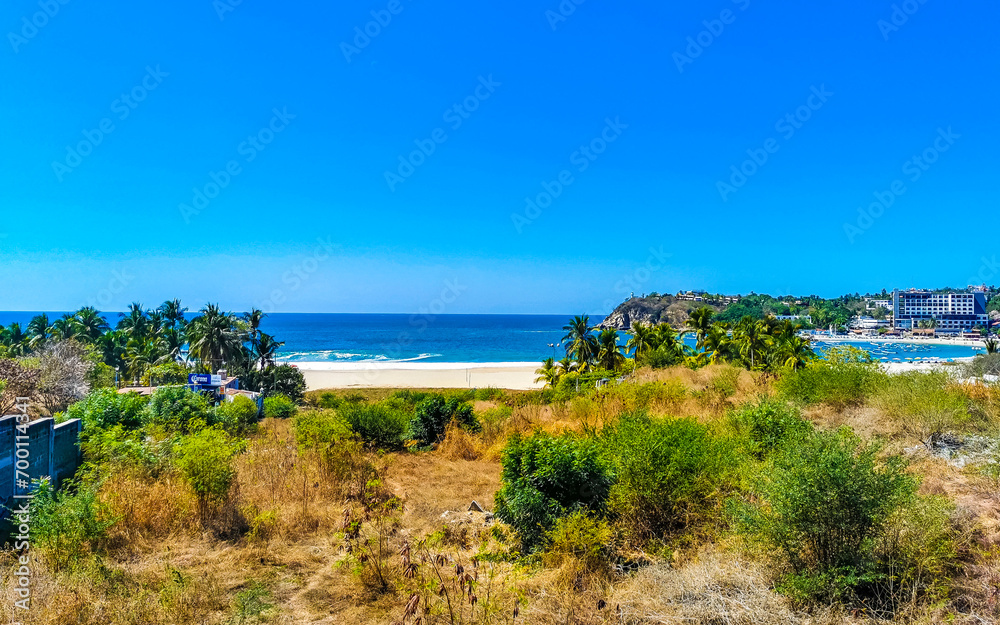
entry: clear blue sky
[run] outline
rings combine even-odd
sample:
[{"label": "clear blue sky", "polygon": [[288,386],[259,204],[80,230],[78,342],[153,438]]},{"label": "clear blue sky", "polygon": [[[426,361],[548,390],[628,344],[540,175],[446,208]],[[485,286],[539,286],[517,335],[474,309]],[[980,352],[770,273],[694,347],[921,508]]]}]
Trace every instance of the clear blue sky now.
[{"label": "clear blue sky", "polygon": [[[1000,284],[995,242],[984,237],[984,223],[996,223],[998,65],[997,2],[916,0],[906,5],[867,0],[831,3],[749,0],[617,3],[587,0],[579,5],[555,0],[521,0],[489,6],[415,0],[326,2],[159,3],[11,0],[0,9],[1,45],[0,259],[4,285],[0,310],[65,310],[89,303],[117,311],[135,299],[149,305],[177,296],[194,309],[211,300],[238,311],[255,304],[274,311],[411,312],[433,306],[440,312],[599,313],[635,292],[704,288],[712,291],[833,294],[897,287],[963,285],[978,274]],[[546,186],[559,194],[544,209],[526,207]],[[858,208],[873,203],[878,191],[887,205],[859,222]],[[206,206],[193,190],[214,194],[211,173],[226,186]],[[399,166],[420,144],[431,153]]]}]

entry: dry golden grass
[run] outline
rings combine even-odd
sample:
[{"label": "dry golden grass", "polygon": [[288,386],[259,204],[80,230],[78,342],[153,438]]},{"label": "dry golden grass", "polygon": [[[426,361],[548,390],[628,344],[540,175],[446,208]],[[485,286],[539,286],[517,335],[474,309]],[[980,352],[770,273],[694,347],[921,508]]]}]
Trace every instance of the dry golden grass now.
[{"label": "dry golden grass", "polygon": [[[98,496],[120,519],[111,532],[109,557],[72,576],[57,575],[35,561],[33,583],[36,609],[27,617],[13,612],[10,554],[0,564],[5,576],[0,619],[35,624],[219,624],[233,622],[236,595],[258,582],[268,588],[266,623],[356,623],[363,625],[399,622],[418,581],[403,578],[398,567],[398,549],[436,533],[444,538],[433,548],[445,556],[450,571],[482,549],[498,547],[482,525],[448,522],[463,516],[473,499],[490,511],[500,482],[500,453],[508,435],[540,429],[554,434],[600,427],[631,407],[629,394],[614,390],[546,406],[523,402],[512,392],[504,400],[474,402],[477,415],[513,405],[509,418],[496,420],[479,435],[451,427],[435,452],[380,455],[349,452],[356,462],[335,475],[312,454],[299,455],[290,421],[266,420],[237,461],[238,486],[232,494],[251,529],[245,536],[220,541],[197,525],[194,499],[179,477],[115,474],[103,483]],[[631,576],[586,575],[567,562],[542,570],[482,563],[478,573],[490,582],[490,600],[499,610],[491,617],[465,618],[469,624],[511,623],[512,607],[519,603],[518,623],[553,625],[564,623],[634,625],[684,623],[713,625],[853,622],[849,615],[822,612],[805,615],[794,610],[774,589],[767,568],[733,549],[705,545],[687,548],[684,557],[671,562],[658,558]],[[973,528],[950,604],[912,617],[923,622],[943,622],[949,610],[962,610],[954,623],[996,623],[1000,592],[1000,493],[978,474],[917,453],[910,470],[923,477],[921,493],[949,496]],[[715,420],[735,405],[774,392],[769,377],[721,365],[694,371],[684,368],[637,372],[633,381],[659,386],[650,412]],[[372,476],[382,476],[384,489],[399,498],[403,506],[387,526],[386,541],[392,549],[393,588],[373,594],[356,572],[341,532],[345,507],[362,514],[358,497]],[[888,439],[891,452],[915,445],[896,425],[870,405],[838,411],[820,405],[806,410],[806,416],[822,429],[848,425],[864,437]],[[969,395],[985,412],[1000,404],[990,389],[969,389]],[[351,390],[375,401],[389,396],[391,389]],[[436,611],[424,623],[446,622]]]}]

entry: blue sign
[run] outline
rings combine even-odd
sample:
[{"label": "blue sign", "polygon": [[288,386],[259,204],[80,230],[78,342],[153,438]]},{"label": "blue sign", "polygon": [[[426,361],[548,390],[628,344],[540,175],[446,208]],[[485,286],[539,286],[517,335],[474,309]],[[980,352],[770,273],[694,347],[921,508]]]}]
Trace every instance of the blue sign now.
[{"label": "blue sign", "polygon": [[210,385],[212,381],[212,377],[211,374],[204,374],[192,373],[188,375],[189,379],[189,384],[198,385]]}]

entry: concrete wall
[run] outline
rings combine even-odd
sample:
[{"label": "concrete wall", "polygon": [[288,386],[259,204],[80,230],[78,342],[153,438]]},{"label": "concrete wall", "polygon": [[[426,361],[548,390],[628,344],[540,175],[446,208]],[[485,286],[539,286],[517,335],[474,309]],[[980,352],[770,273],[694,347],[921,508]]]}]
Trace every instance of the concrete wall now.
[{"label": "concrete wall", "polygon": [[[79,437],[82,427],[80,420],[70,420],[57,425],[52,418],[34,420],[27,424],[28,448],[28,467],[26,471],[30,480],[48,476],[56,487],[63,481],[74,476],[82,458],[79,446]],[[11,497],[15,492],[15,473],[17,457],[16,436],[25,434],[17,431],[17,416],[0,417],[0,503],[9,507]],[[6,509],[0,509],[0,516],[6,515]]]}]

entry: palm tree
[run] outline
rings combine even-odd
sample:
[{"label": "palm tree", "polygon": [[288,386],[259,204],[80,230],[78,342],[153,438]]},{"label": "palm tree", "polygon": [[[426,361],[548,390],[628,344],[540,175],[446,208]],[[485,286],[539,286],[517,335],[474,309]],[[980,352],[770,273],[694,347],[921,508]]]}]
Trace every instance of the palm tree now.
[{"label": "palm tree", "polygon": [[625,361],[625,358],[618,343],[618,334],[616,330],[611,328],[602,329],[597,338],[599,349],[597,359],[602,368],[612,371],[617,371]]},{"label": "palm tree", "polygon": [[985,340],[985,347],[988,354],[993,354],[997,353],[1000,348],[1000,342],[995,335],[989,335]]},{"label": "palm tree", "polygon": [[186,324],[186,319],[184,315],[188,309],[183,307],[179,299],[166,300],[158,309],[163,316],[166,323],[169,328],[182,330]]},{"label": "palm tree", "polygon": [[284,346],[284,342],[276,341],[274,337],[260,331],[255,347],[254,357],[259,363],[260,369],[263,370],[269,366],[274,364],[274,360],[280,347]]},{"label": "palm tree", "polygon": [[704,348],[706,356],[709,362],[713,364],[718,364],[724,362],[729,358],[731,350],[731,343],[728,331],[724,325],[720,323],[715,323],[709,330],[704,339]]},{"label": "palm tree", "polygon": [[116,330],[110,330],[100,336],[96,342],[97,346],[101,351],[105,363],[119,371],[123,371],[126,369],[125,360],[125,352],[128,339],[127,335],[124,331]]},{"label": "palm tree", "polygon": [[562,376],[562,375],[576,371],[578,368],[578,363],[574,362],[567,356],[562,359],[556,363],[559,370],[559,375]]},{"label": "palm tree", "polygon": [[683,354],[682,332],[677,332],[669,323],[660,323],[654,329],[654,340],[658,349],[675,355],[679,357]]},{"label": "palm tree", "polygon": [[97,342],[102,335],[111,329],[106,319],[93,307],[85,307],[76,312],[75,318],[79,331],[79,337],[91,342]]},{"label": "palm tree", "polygon": [[653,333],[652,326],[638,322],[633,324],[629,339],[626,343],[626,350],[633,352],[633,356],[635,360],[639,360],[644,353],[652,347]]},{"label": "palm tree", "polygon": [[148,333],[149,323],[145,311],[140,303],[132,303],[129,307],[128,312],[120,314],[120,319],[117,325],[117,330],[124,331],[129,338],[144,339]]},{"label": "palm tree", "polygon": [[568,332],[562,340],[566,345],[566,354],[574,357],[580,368],[585,368],[593,361],[599,350],[596,337],[592,334],[593,327],[589,325],[589,315],[577,315],[562,329]]},{"label": "palm tree", "polygon": [[769,336],[766,323],[762,320],[756,320],[749,316],[744,316],[733,331],[733,339],[737,349],[745,361],[749,362],[749,367],[752,371],[757,368],[761,355],[766,349]]},{"label": "palm tree", "polygon": [[235,320],[231,314],[222,312],[216,304],[209,304],[201,310],[201,314],[189,323],[187,331],[190,353],[211,368],[212,372],[217,372],[220,367],[243,349],[241,338],[235,327]]},{"label": "palm tree", "polygon": [[560,372],[557,366],[555,366],[554,359],[550,357],[546,359],[542,362],[542,368],[536,369],[535,373],[539,375],[535,380],[536,383],[541,382],[545,382],[545,385],[549,387],[554,387],[558,381],[560,376]]},{"label": "palm tree", "polygon": [[73,313],[67,313],[52,323],[51,327],[53,338],[60,340],[67,340],[76,338],[80,333],[80,329]]},{"label": "palm tree", "polygon": [[15,357],[24,355],[26,351],[28,338],[22,329],[20,323],[16,322],[12,322],[3,332],[2,339],[3,344],[9,348],[8,351],[9,355]]},{"label": "palm tree", "polygon": [[778,346],[777,353],[781,365],[796,370],[804,368],[807,362],[817,357],[810,345],[810,341],[797,336],[793,336],[781,341]]},{"label": "palm tree", "polygon": [[712,325],[711,320],[715,313],[710,307],[704,306],[691,312],[686,326],[696,333],[696,347],[701,350],[706,335]]},{"label": "palm tree", "polygon": [[28,347],[32,350],[36,350],[42,347],[47,342],[51,335],[51,329],[47,315],[43,313],[32,318],[27,327]]}]

